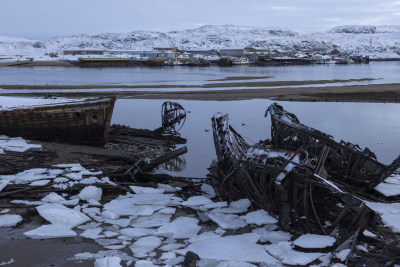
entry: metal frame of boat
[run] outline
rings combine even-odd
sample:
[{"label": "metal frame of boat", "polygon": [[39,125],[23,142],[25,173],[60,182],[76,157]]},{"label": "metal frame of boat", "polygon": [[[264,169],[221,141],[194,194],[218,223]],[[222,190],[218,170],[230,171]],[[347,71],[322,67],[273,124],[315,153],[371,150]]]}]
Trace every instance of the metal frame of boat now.
[{"label": "metal frame of boat", "polygon": [[[334,234],[338,229],[339,224],[343,226],[340,230],[350,232],[368,225],[376,219],[375,215],[365,204],[363,200],[346,191],[317,172],[323,170],[324,157],[319,158],[316,165],[311,164],[307,151],[301,148],[294,151],[274,147],[270,144],[263,142],[250,146],[229,124],[228,115],[216,114],[212,119],[214,142],[218,161],[217,165],[218,177],[217,185],[223,190],[233,194],[237,192],[249,198],[254,204],[278,216],[280,225],[284,229],[289,229],[289,225],[300,228],[307,232],[326,233]],[[331,226],[322,226],[321,219],[333,222]],[[339,208],[343,205],[343,209]]]},{"label": "metal frame of boat", "polygon": [[16,108],[11,110],[0,110],[0,133],[12,137],[22,137],[27,139],[74,144],[96,146],[103,146],[106,142],[111,120],[116,97],[90,99],[52,104],[20,108]]},{"label": "metal frame of boat", "polygon": [[343,141],[336,142],[332,136],[302,124],[295,115],[284,110],[282,106],[275,103],[266,110],[265,117],[270,113],[272,123],[271,130],[271,137],[273,146],[284,149],[295,150],[301,147],[306,150],[311,158],[315,161],[320,157],[325,157],[325,167],[331,179],[338,183],[346,184],[362,191],[368,191],[372,189],[391,175],[400,167],[400,156],[395,159],[392,164],[387,166],[377,161],[375,154],[366,147],[363,151],[358,145]]}]

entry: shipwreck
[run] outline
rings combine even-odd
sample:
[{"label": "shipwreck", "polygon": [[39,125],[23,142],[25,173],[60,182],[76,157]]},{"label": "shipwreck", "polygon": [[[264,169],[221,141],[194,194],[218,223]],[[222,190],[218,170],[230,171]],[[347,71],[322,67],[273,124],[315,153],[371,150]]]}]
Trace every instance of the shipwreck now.
[{"label": "shipwreck", "polygon": [[[326,234],[339,234],[347,236],[373,223],[377,218],[373,211],[367,206],[365,201],[382,201],[370,192],[372,188],[392,174],[399,166],[399,157],[391,165],[387,166],[377,161],[373,153],[368,149],[361,151],[357,145],[343,142],[338,143],[330,136],[301,124],[294,114],[286,112],[280,105],[274,104],[268,108],[267,112],[271,114],[272,124],[272,140],[261,141],[254,145],[249,145],[244,138],[230,126],[228,115],[219,114],[213,115],[212,122],[214,141],[217,158],[217,183],[219,187],[233,195],[237,194],[246,196],[256,205],[278,216],[280,225],[284,229],[292,228],[302,231]],[[331,222],[326,226],[325,221]]]},{"label": "shipwreck", "polygon": [[114,97],[91,99],[29,106],[6,108],[0,109],[0,133],[12,137],[19,137],[35,140],[94,146],[103,146],[106,142],[116,98]]}]

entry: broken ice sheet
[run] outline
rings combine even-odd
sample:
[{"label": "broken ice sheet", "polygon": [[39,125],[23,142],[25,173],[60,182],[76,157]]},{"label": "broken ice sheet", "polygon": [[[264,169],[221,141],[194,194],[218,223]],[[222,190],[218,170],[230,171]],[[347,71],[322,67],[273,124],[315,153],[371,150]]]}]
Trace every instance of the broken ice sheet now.
[{"label": "broken ice sheet", "polygon": [[99,228],[86,229],[85,231],[80,234],[80,236],[90,239],[93,239],[104,238],[104,235],[100,235],[101,231],[102,233],[102,228],[99,227]]},{"label": "broken ice sheet", "polygon": [[189,198],[188,197],[187,201],[182,202],[182,205],[185,206],[193,208],[200,206],[201,206],[213,203],[213,201],[206,197],[202,196],[193,196]]},{"label": "broken ice sheet", "polygon": [[248,199],[239,199],[241,200],[231,202],[228,208],[218,208],[210,211],[210,212],[215,213],[232,213],[236,214],[238,213],[242,213],[246,212],[249,207],[250,207],[251,203]]},{"label": "broken ice sheet", "polygon": [[305,234],[297,238],[293,243],[293,244],[299,247],[306,248],[324,248],[333,246],[336,240],[336,239],[330,236],[323,235],[309,234]]},{"label": "broken ice sheet", "polygon": [[41,149],[42,147],[41,145],[35,144],[31,144],[27,143],[27,141],[20,137],[11,138],[3,135],[1,135],[0,138],[0,144],[1,152],[0,154],[3,154],[5,149],[6,150],[16,152],[24,152],[29,149],[34,148]]},{"label": "broken ice sheet", "polygon": [[383,223],[393,231],[393,232],[400,233],[400,203],[383,203],[369,202],[365,202],[367,206],[373,210],[378,214],[379,214],[381,218]]},{"label": "broken ice sheet", "polygon": [[212,213],[208,214],[208,216],[212,221],[218,224],[221,228],[226,229],[234,230],[245,227],[247,224],[244,219],[237,215],[229,214],[221,214]]},{"label": "broken ice sheet", "polygon": [[6,214],[4,215],[0,215],[0,227],[9,227],[14,226],[21,221],[22,221],[23,218],[19,215],[10,214]]},{"label": "broken ice sheet", "polygon": [[96,259],[96,260],[94,263],[94,267],[122,267],[121,263],[120,265],[121,260],[120,258],[115,256],[110,256],[112,257],[105,257]]},{"label": "broken ice sheet", "polygon": [[132,191],[137,194],[149,194],[160,193],[164,193],[165,191],[165,190],[158,188],[147,187],[135,186],[129,186]]},{"label": "broken ice sheet", "polygon": [[148,237],[143,237],[139,239],[130,246],[130,248],[132,252],[135,257],[142,258],[146,257],[148,253],[152,252],[153,250],[161,245],[161,238],[153,236],[146,236]]},{"label": "broken ice sheet", "polygon": [[159,214],[157,213],[150,216],[143,216],[138,218],[133,221],[132,220],[131,226],[134,227],[148,228],[159,227],[164,225],[170,222],[171,215],[169,214]]},{"label": "broken ice sheet", "polygon": [[154,234],[156,235],[175,238],[175,239],[190,238],[194,236],[199,232],[201,228],[198,224],[199,220],[194,218],[186,217],[178,217],[173,221],[160,227]]},{"label": "broken ice sheet", "polygon": [[289,241],[291,238],[291,234],[287,232],[279,231],[275,231],[269,230],[264,227],[265,228],[258,228],[253,230],[252,232],[260,235],[260,241],[263,242],[280,243],[278,242]]},{"label": "broken ice sheet", "polygon": [[377,191],[383,195],[387,197],[390,197],[400,195],[400,184],[394,184],[390,183],[382,182],[374,188]]},{"label": "broken ice sheet", "polygon": [[24,236],[25,235],[33,239],[45,239],[54,238],[69,237],[73,237],[77,235],[74,231],[63,225],[57,224],[51,224],[47,225],[43,225],[37,228],[30,231],[24,233]]},{"label": "broken ice sheet", "polygon": [[87,186],[81,190],[78,196],[82,200],[88,201],[91,200],[100,201],[101,199],[102,193],[102,189],[95,186]]},{"label": "broken ice sheet", "polygon": [[72,228],[90,220],[91,219],[79,211],[72,209],[70,209],[58,204],[45,204],[37,207],[36,208],[39,214],[45,219],[50,222],[54,224],[59,224],[71,229]]},{"label": "broken ice sheet", "polygon": [[159,210],[163,208],[165,208],[165,206],[157,205],[137,205],[133,203],[131,198],[126,198],[124,199],[116,199],[104,205],[104,211],[109,211],[114,213],[118,215],[119,216],[130,216],[128,215],[145,216],[152,215],[154,212]]},{"label": "broken ice sheet", "polygon": [[290,265],[306,265],[312,262],[324,254],[320,253],[306,253],[293,250],[290,242],[279,242],[281,243],[277,243],[269,245],[265,245],[264,248],[272,255],[276,258],[283,262],[282,263]]},{"label": "broken ice sheet", "polygon": [[175,251],[181,255],[185,255],[187,251],[191,251],[199,255],[200,259],[223,260],[234,260],[255,263],[265,263],[267,266],[279,263],[278,261],[266,252],[261,245],[255,244],[259,239],[259,235],[252,233],[237,235],[221,237],[212,239],[208,239],[192,243],[187,248]]},{"label": "broken ice sheet", "polygon": [[259,226],[267,224],[274,224],[278,222],[275,218],[270,215],[264,210],[258,210],[246,214],[246,215],[240,217],[242,218],[249,224],[254,224]]},{"label": "broken ice sheet", "polygon": [[128,237],[133,238],[141,237],[150,235],[155,231],[154,229],[142,228],[126,228],[120,230],[120,234]]}]

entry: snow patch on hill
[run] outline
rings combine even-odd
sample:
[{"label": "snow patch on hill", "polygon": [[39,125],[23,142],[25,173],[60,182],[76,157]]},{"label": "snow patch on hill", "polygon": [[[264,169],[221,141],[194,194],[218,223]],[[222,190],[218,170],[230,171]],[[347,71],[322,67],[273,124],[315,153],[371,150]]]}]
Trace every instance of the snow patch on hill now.
[{"label": "snow patch on hill", "polygon": [[52,38],[44,41],[29,40],[21,38],[0,36],[0,55],[43,55],[44,53],[57,52],[61,55],[63,50],[70,49],[94,49],[117,50],[151,50],[155,47],[177,47],[181,49],[213,49],[255,47],[259,47],[292,51],[314,51],[324,53],[336,48],[341,51],[352,53],[394,53],[400,49],[400,26],[369,26],[349,25],[336,27],[324,33],[304,33],[294,30],[274,28],[262,28],[226,25],[207,25],[199,28],[167,32],[143,31],[134,31],[126,33],[109,33],[90,35],[84,34]]}]

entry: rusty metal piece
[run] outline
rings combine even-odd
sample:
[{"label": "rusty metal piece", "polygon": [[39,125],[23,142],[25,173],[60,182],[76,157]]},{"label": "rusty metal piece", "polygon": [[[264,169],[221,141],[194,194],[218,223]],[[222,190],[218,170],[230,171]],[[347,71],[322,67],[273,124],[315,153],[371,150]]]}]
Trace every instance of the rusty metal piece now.
[{"label": "rusty metal piece", "polygon": [[[222,185],[228,185],[235,188],[246,196],[256,205],[279,217],[279,222],[282,229],[287,229],[291,226],[296,227],[308,232],[325,233],[332,232],[340,223],[342,231],[350,231],[367,226],[374,218],[374,214],[364,203],[361,199],[346,191],[346,187],[329,180],[324,167],[325,161],[328,157],[330,148],[326,146],[315,159],[310,156],[309,152],[298,146],[294,151],[280,148],[266,142],[261,142],[253,146],[248,145],[243,137],[230,126],[228,115],[216,114],[212,119],[214,141],[218,162],[218,182]],[[321,221],[330,221],[335,222],[334,227],[322,226]],[[315,160],[315,164],[310,164],[311,158]],[[340,206],[345,205],[342,214]]]},{"label": "rusty metal piece", "polygon": [[400,156],[387,166],[377,161],[375,154],[366,147],[363,151],[358,145],[343,141],[336,142],[332,136],[302,124],[295,115],[284,110],[282,106],[275,103],[266,110],[265,117],[270,113],[272,122],[271,135],[273,146],[284,149],[295,150],[300,147],[306,150],[312,160],[323,159],[326,170],[332,180],[338,183],[346,184],[358,189],[362,188],[367,191],[372,189],[392,174],[400,167]]},{"label": "rusty metal piece", "polygon": [[178,103],[169,101],[167,101],[162,104],[161,112],[162,126],[164,132],[167,133],[173,134],[177,134],[178,132],[183,126],[185,122],[186,118],[186,112],[184,108]]},{"label": "rusty metal piece", "polygon": [[12,137],[16,137],[20,136],[29,139],[65,143],[98,146],[103,146],[106,142],[116,97],[109,98],[87,99],[88,100],[61,103],[49,105],[34,106],[34,107],[0,111],[0,134],[4,134]]}]

